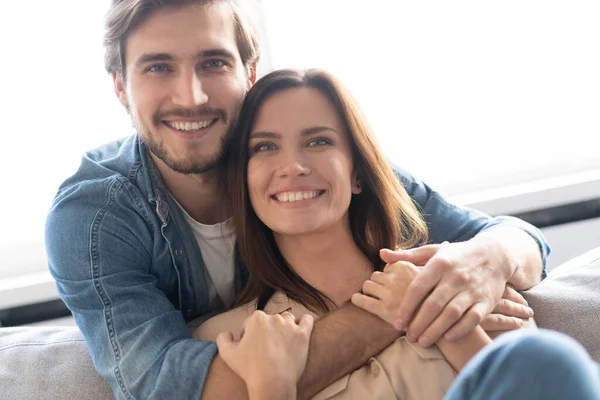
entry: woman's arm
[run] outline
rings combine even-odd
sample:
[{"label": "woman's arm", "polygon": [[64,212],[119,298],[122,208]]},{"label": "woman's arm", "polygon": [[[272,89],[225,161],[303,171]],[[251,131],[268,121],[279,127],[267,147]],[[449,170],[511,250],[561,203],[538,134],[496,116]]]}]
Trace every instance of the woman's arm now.
[{"label": "woman's arm", "polygon": [[[383,272],[374,272],[369,280],[364,283],[362,293],[356,293],[351,299],[353,304],[378,316],[393,326],[396,322],[396,313],[410,284],[419,272],[419,268],[408,262],[398,262],[386,266]],[[451,342],[441,339],[437,342],[438,347],[447,360],[457,371],[461,370],[471,357],[492,340],[481,327],[477,326],[473,331],[458,341]]]},{"label": "woman's arm", "polygon": [[296,399],[296,386],[304,370],[308,354],[310,336],[313,326],[313,318],[310,314],[303,315],[299,322],[289,311],[282,314],[268,315],[261,311],[255,311],[249,318],[244,321],[240,340],[236,341],[232,333],[228,332],[220,334],[217,338],[220,358],[246,383],[249,399]]},{"label": "woman's arm", "polygon": [[447,341],[442,338],[436,344],[446,359],[456,371],[461,371],[468,361],[484,347],[493,341],[479,325],[474,330],[459,340],[452,342]]}]

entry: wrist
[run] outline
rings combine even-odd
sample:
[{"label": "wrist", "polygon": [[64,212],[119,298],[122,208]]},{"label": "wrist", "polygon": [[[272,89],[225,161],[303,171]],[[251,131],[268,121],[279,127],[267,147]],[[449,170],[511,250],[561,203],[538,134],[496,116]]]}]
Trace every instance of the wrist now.
[{"label": "wrist", "polygon": [[487,250],[493,267],[496,267],[498,273],[506,283],[510,280],[518,269],[519,262],[515,256],[515,252],[511,250],[509,245],[511,236],[514,234],[513,228],[499,227],[495,227],[476,236],[475,238],[484,243],[481,248]]},{"label": "wrist", "polygon": [[294,380],[286,379],[279,377],[269,378],[263,377],[259,380],[247,382],[247,387],[250,400],[266,399],[287,400],[296,400],[296,396],[297,392],[296,383]]}]

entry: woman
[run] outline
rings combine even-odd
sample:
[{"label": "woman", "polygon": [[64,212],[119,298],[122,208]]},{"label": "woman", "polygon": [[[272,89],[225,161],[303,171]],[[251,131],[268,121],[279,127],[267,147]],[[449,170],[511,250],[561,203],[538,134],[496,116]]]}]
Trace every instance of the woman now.
[{"label": "woman", "polygon": [[[302,72],[283,70],[264,76],[250,91],[242,107],[234,138],[228,141],[227,179],[240,257],[249,269],[249,283],[237,302],[242,306],[205,322],[193,336],[218,342],[221,357],[246,382],[251,398],[294,398],[296,383],[304,368],[313,319],[349,301],[393,324],[386,311],[398,305],[418,268],[406,262],[385,266],[379,256],[379,248],[408,248],[427,242],[427,229],[418,211],[386,162],[359,108],[336,80],[325,72],[313,70]],[[492,340],[478,327],[470,334],[455,344],[441,340],[436,345],[425,350],[401,337],[366,365],[322,391],[314,398],[412,398],[433,399],[443,397],[457,374],[472,356]]]}]

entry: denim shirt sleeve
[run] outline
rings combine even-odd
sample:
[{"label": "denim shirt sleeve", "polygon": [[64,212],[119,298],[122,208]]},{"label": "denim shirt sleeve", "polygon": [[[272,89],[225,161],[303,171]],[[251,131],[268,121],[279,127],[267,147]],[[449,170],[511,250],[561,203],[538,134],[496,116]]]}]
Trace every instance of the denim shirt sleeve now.
[{"label": "denim shirt sleeve", "polygon": [[407,172],[394,165],[394,171],[413,200],[421,210],[429,231],[429,243],[440,243],[444,241],[452,242],[469,240],[477,234],[498,226],[510,226],[522,229],[534,239],[538,245],[543,263],[542,279],[546,277],[546,266],[547,258],[550,253],[550,248],[540,230],[532,225],[518,218],[507,216],[491,217],[481,212],[465,207],[460,207],[450,203],[440,194],[432,189],[423,182],[417,179]]},{"label": "denim shirt sleeve", "polygon": [[59,293],[71,311],[85,338],[96,368],[107,381],[117,399],[200,399],[210,364],[216,352],[216,344],[192,339],[182,315],[167,297],[153,268],[154,248],[152,244],[157,231],[143,209],[139,192],[129,190],[125,179],[111,178],[101,182],[83,183],[63,189],[57,196],[48,217],[46,227],[46,241],[50,270],[56,280]]}]

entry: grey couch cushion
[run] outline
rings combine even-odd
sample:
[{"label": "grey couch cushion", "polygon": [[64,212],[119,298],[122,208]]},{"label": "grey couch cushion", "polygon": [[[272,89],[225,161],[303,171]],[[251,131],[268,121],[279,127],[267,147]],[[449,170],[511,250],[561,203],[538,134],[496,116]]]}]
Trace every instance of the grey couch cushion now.
[{"label": "grey couch cushion", "polygon": [[596,362],[600,362],[600,247],[565,263],[550,272],[547,278],[537,286],[523,293],[524,296],[534,310],[536,323],[540,328],[553,329],[564,333],[578,340],[587,350]]},{"label": "grey couch cushion", "polygon": [[94,399],[114,399],[111,390],[105,381],[94,369],[86,344],[80,331],[75,327],[18,327],[0,329],[0,398],[5,400],[20,399],[58,399],[71,400]]}]

